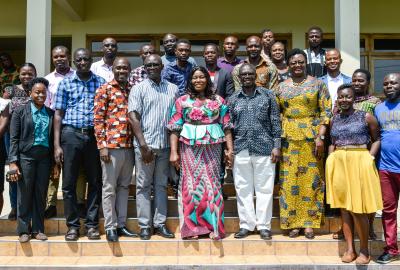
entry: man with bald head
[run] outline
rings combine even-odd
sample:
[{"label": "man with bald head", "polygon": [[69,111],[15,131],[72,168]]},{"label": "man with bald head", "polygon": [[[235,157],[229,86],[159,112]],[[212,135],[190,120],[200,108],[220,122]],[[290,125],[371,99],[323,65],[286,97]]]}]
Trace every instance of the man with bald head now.
[{"label": "man with bald head", "polygon": [[378,166],[381,185],[383,204],[384,208],[382,212],[382,222],[384,230],[384,234],[386,245],[383,253],[376,262],[385,264],[399,259],[399,252],[397,238],[397,220],[398,204],[400,192],[400,73],[392,73],[385,76],[383,83],[383,87],[386,100],[375,107],[375,114],[381,129],[381,140],[380,157],[378,161]]},{"label": "man with bald head", "polygon": [[337,49],[330,49],[325,52],[325,65],[327,72],[327,74],[319,78],[321,80],[327,85],[332,102],[332,109],[334,108],[336,103],[337,97],[337,90],[340,85],[350,83],[352,82],[352,78],[340,72],[340,68],[343,60],[342,60],[340,51]]},{"label": "man with bald head", "polygon": [[66,78],[60,82],[57,90],[55,102],[54,129],[54,157],[57,164],[62,166],[63,174],[62,188],[64,203],[64,214],[67,222],[68,230],[65,236],[65,241],[77,241],[79,236],[80,222],[77,203],[76,186],[80,166],[83,166],[88,184],[87,209],[85,224],[88,239],[100,239],[99,228],[98,230],[99,220],[98,214],[101,192],[101,168],[99,155],[94,134],[94,116],[93,112],[94,108],[94,99],[96,90],[106,82],[102,77],[95,75],[90,69],[92,63],[92,59],[90,51],[84,48],[79,48],[74,53],[73,58],[73,62],[76,68],[76,72],[73,76]]},{"label": "man with bald head", "polygon": [[[147,78],[147,73],[145,68],[144,65],[142,65],[131,71],[130,75],[129,76],[129,82],[131,86],[133,86],[141,82],[145,79]],[[151,44],[146,44],[141,47],[140,52],[140,57],[142,58],[143,64],[145,59],[149,55],[157,53],[156,52],[155,47]]]},{"label": "man with bald head", "polygon": [[240,66],[244,63],[248,63],[253,65],[256,69],[256,85],[263,87],[267,89],[275,89],[278,84],[278,72],[276,66],[270,61],[265,60],[261,55],[262,46],[260,37],[256,36],[249,36],[246,41],[246,50],[248,57],[240,64],[236,66],[232,72],[232,76],[234,81],[236,91],[241,90],[241,82],[239,76],[239,72]]},{"label": "man with bald head", "polygon": [[113,80],[113,73],[112,69],[113,63],[117,55],[118,49],[117,41],[114,38],[110,37],[106,37],[102,42],[102,49],[103,55],[102,59],[92,64],[91,69],[92,72],[97,75],[103,78],[108,82],[109,82]]},{"label": "man with bald head", "polygon": [[104,224],[107,241],[114,242],[118,241],[118,236],[136,237],[137,235],[129,231],[126,226],[127,210],[129,190],[129,186],[132,175],[134,161],[132,145],[132,137],[131,128],[128,119],[128,100],[130,89],[128,79],[131,69],[130,63],[127,58],[116,58],[113,65],[113,69],[114,79],[97,89],[94,104],[94,129],[101,160],[103,184],[102,189],[102,201],[105,224]]},{"label": "man with bald head", "polygon": [[[135,138],[134,144],[135,152],[135,165],[137,170],[136,179],[136,200],[138,223],[140,230],[139,236],[143,240],[149,240],[152,234],[151,228],[154,227],[157,234],[167,238],[173,238],[174,234],[169,231],[166,226],[167,208],[167,185],[170,169],[169,157],[170,151],[170,147],[168,133],[166,127],[170,117],[170,113],[178,93],[178,87],[162,78],[161,73],[163,66],[160,56],[153,54],[145,59],[144,64],[148,77],[141,83],[134,86],[130,92],[128,108],[130,122],[132,126]],[[151,192],[152,186],[154,189],[154,212],[152,212],[151,201]]]},{"label": "man with bald head", "polygon": [[[167,33],[163,38],[162,43],[165,53],[161,58],[163,63],[164,67],[168,65],[170,63],[174,63],[176,60],[176,51],[175,53],[177,39],[176,35],[175,35],[171,33]],[[187,61],[193,65],[193,66],[197,66],[197,64],[195,60],[191,57],[189,57]]]}]

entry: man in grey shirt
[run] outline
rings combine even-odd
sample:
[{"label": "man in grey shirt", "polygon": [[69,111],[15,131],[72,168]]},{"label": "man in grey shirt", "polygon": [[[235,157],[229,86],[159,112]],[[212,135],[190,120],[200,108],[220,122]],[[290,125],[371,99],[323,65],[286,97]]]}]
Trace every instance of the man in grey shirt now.
[{"label": "man in grey shirt", "polygon": [[[152,222],[157,234],[167,238],[175,238],[174,234],[169,231],[166,226],[167,208],[167,185],[170,169],[169,157],[170,153],[169,139],[166,127],[170,116],[170,112],[176,98],[178,90],[177,86],[162,79],[161,74],[163,67],[161,57],[153,53],[145,59],[144,66],[149,77],[133,87],[130,93],[128,107],[129,117],[133,130],[135,138],[135,164],[137,169],[136,186],[137,213],[140,230],[139,236],[143,240],[149,240],[151,236],[151,232]],[[152,219],[151,206],[151,189],[153,184],[154,190],[154,216]]]}]

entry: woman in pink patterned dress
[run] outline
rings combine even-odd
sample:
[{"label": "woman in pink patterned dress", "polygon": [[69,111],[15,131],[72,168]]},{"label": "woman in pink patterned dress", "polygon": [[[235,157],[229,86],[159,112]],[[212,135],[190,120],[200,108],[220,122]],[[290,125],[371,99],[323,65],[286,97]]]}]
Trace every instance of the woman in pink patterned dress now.
[{"label": "woman in pink patterned dress", "polygon": [[224,207],[221,184],[219,180],[222,151],[222,144],[226,142],[225,158],[228,168],[232,163],[233,151],[230,118],[224,99],[214,93],[211,80],[208,71],[203,67],[194,67],[190,75],[186,94],[177,99],[171,113],[171,119],[168,125],[170,132],[171,150],[170,161],[180,172],[180,180],[178,198],[181,238],[186,239],[195,239],[202,235],[207,235],[212,239],[217,240],[225,237],[224,222]]}]

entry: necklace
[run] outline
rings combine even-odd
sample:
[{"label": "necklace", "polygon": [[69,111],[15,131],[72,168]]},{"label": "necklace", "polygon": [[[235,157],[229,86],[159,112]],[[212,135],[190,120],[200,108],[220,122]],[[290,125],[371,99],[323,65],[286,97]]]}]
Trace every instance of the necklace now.
[{"label": "necklace", "polygon": [[307,79],[307,77],[305,78],[300,82],[297,83],[293,81],[293,78],[292,81],[293,86],[297,87],[302,86]]}]

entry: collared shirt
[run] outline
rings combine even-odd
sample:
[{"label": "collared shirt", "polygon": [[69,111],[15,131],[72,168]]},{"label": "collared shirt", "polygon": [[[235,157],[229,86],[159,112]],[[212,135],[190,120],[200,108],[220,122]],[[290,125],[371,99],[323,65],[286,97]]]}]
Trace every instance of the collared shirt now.
[{"label": "collared shirt", "polygon": [[246,95],[242,90],[235,92],[228,100],[228,104],[231,117],[231,122],[233,125],[234,153],[237,154],[244,150],[248,150],[250,155],[257,156],[270,156],[272,149],[281,147],[281,125],[279,108],[274,93],[270,90],[257,86],[252,96]]},{"label": "collared shirt", "polygon": [[75,69],[74,71],[71,67],[68,72],[64,75],[59,73],[55,70],[44,77],[49,81],[49,86],[47,92],[47,97],[45,103],[46,106],[49,107],[54,110],[55,102],[55,98],[59,83],[66,77],[70,77],[75,74]]},{"label": "collared shirt", "polygon": [[234,67],[242,62],[243,61],[238,58],[239,57],[235,57],[233,61],[231,62],[227,61],[225,57],[219,57],[217,61],[217,65],[221,68],[229,72],[231,74],[234,68]]},{"label": "collared shirt", "polygon": [[144,65],[141,66],[131,71],[129,78],[129,83],[132,87],[133,86],[141,82],[147,78],[148,77],[147,72],[144,66]]},{"label": "collared shirt", "polygon": [[328,88],[332,103],[332,111],[335,106],[335,105],[337,98],[337,91],[338,87],[344,83],[344,80],[342,75],[341,73],[336,77],[334,78],[327,74]]},{"label": "collared shirt", "polygon": [[[144,81],[134,86],[131,90],[129,97],[128,113],[135,111],[140,115],[141,128],[146,142],[148,146],[154,149],[163,149],[169,147],[169,140],[167,126],[170,117],[170,113],[178,93],[178,87],[175,85],[165,80],[161,80],[160,84],[158,85],[153,81],[149,79],[145,79]],[[135,139],[135,143],[137,146],[137,142]]]},{"label": "collared shirt", "polygon": [[47,112],[45,106],[44,107],[43,105],[41,109],[39,109],[35,106],[33,102],[31,102],[31,109],[34,126],[34,141],[33,146],[41,145],[42,146],[49,147],[49,134],[48,134],[50,118]]},{"label": "collared shirt", "polygon": [[128,106],[129,88],[122,88],[116,80],[112,80],[112,81],[103,85],[97,89],[94,104],[94,122],[95,136],[97,141],[97,145],[99,149],[107,147],[108,148],[127,148],[132,147],[132,134],[130,125],[128,119]]},{"label": "collared shirt", "polygon": [[[170,63],[176,62],[176,56],[174,55],[170,55],[164,54],[161,58],[162,60],[162,64],[163,62],[164,67]],[[197,66],[197,64],[194,58],[193,57],[189,57],[188,59],[188,63],[189,61],[193,66]]]},{"label": "collared shirt", "polygon": [[101,77],[107,82],[113,81],[114,77],[112,69],[112,65],[110,66],[105,63],[103,57],[102,59],[96,62],[91,65],[91,71],[95,74]]},{"label": "collared shirt", "polygon": [[[275,65],[270,61],[266,61],[264,58],[260,57],[260,61],[256,67],[256,72],[257,76],[256,81],[256,85],[269,89],[273,90],[277,87],[279,78],[278,75],[278,71]],[[240,66],[244,63],[249,63],[248,58],[240,64],[236,66],[232,72],[232,76],[234,81],[235,87],[236,92],[241,89],[241,83],[239,77],[239,70]]]},{"label": "collared shirt", "polygon": [[61,81],[56,94],[56,98],[55,109],[61,110],[65,111],[62,123],[65,125],[70,125],[76,128],[90,127],[94,126],[93,120],[94,116],[93,112],[94,108],[94,99],[96,90],[106,82],[103,78],[92,73],[90,79],[87,81],[82,81],[76,74]]},{"label": "collared shirt", "polygon": [[187,81],[193,66],[189,61],[184,69],[183,69],[178,66],[176,61],[165,66],[163,70],[162,71],[162,78],[178,86],[179,92],[179,96],[181,96],[185,94]]}]

